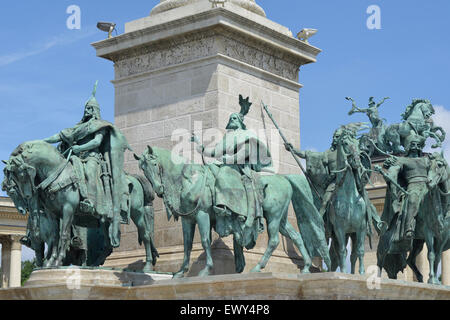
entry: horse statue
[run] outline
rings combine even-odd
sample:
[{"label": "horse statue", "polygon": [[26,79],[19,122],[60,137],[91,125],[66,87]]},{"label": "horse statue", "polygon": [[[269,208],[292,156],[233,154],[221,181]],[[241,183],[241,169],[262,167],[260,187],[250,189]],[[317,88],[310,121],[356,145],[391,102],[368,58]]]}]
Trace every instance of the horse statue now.
[{"label": "horse statue", "polygon": [[445,139],[446,134],[443,128],[435,125],[431,117],[435,112],[434,108],[429,100],[421,99],[414,99],[411,105],[408,106],[402,116],[403,122],[398,124],[393,124],[386,129],[384,139],[390,146],[389,150],[382,150],[388,152],[393,152],[393,154],[399,154],[403,153],[400,147],[404,146],[405,140],[411,133],[416,134],[425,138],[432,137],[436,142],[431,148],[438,148],[442,146],[442,143]]},{"label": "horse statue", "polygon": [[[2,184],[2,189],[10,197],[19,213],[25,215],[30,212],[28,219],[26,235],[20,239],[21,244],[35,251],[36,263],[36,267],[51,267],[48,263],[53,255],[53,261],[57,256],[57,242],[55,236],[59,231],[59,224],[58,220],[46,212],[42,208],[37,212],[29,209],[29,205],[20,194],[15,183],[8,178],[9,174],[5,167],[5,179]],[[103,265],[107,257],[112,253],[112,249],[107,242],[102,227],[96,228],[88,228],[72,225],[71,242],[70,240],[69,249],[63,262],[64,266],[74,265],[83,266],[98,266]],[[47,246],[47,253],[45,253],[45,246]],[[89,247],[86,246],[89,242]]]},{"label": "horse statue", "polygon": [[[441,258],[442,253],[450,248],[450,204],[448,199],[450,188],[450,170],[447,163],[441,154],[435,153],[427,156],[430,160],[430,167],[428,173],[428,189],[420,205],[416,219],[414,234],[411,245],[404,245],[400,242],[396,241],[396,230],[401,226],[405,216],[398,214],[393,217],[394,222],[386,233],[382,235],[377,252],[379,272],[384,268],[391,279],[397,279],[398,272],[403,271],[407,264],[410,266],[419,282],[423,282],[423,276],[417,267],[416,263],[416,259],[426,243],[428,251],[429,270],[430,269],[428,284],[441,284],[437,277],[437,271]],[[389,190],[385,207],[385,211],[387,211],[392,202]],[[410,195],[403,190],[404,195],[402,197],[406,198]],[[403,199],[403,203],[407,202]]]},{"label": "horse statue", "polygon": [[[365,274],[364,261],[364,256],[365,252],[364,247],[365,239],[372,219],[370,212],[368,196],[363,189],[365,185],[363,177],[365,168],[361,160],[361,152],[359,151],[358,142],[353,136],[354,131],[346,127],[342,127],[342,133],[336,144],[337,157],[336,184],[335,191],[328,209],[324,216],[327,234],[331,239],[330,255],[332,260],[332,266],[331,270],[334,271],[339,267],[341,272],[345,272],[347,252],[346,246],[350,237],[352,241],[351,256],[351,273],[354,274],[357,260],[359,260],[359,274]],[[371,158],[367,158],[369,162]]]},{"label": "horse statue", "polygon": [[[424,204],[424,207],[418,217],[417,236],[414,240],[412,249],[407,259],[407,264],[410,266],[419,282],[423,282],[423,276],[417,267],[416,262],[416,258],[426,242],[428,252],[428,258],[430,270],[428,283],[433,284],[441,284],[437,276],[438,266],[441,260],[441,256],[443,252],[450,249],[450,203],[448,199],[450,188],[450,169],[447,164],[442,155],[438,153],[434,153],[431,157],[432,159],[429,174],[429,196]],[[439,208],[440,214],[434,216],[432,208]]]},{"label": "horse statue", "polygon": [[[76,176],[70,159],[65,159],[61,153],[49,143],[40,140],[23,143],[15,149],[6,164],[7,177],[11,179],[17,187],[20,196],[27,205],[31,215],[35,214],[40,216],[42,210],[57,222],[59,231],[54,234],[56,245],[56,254],[52,253],[50,258],[44,264],[49,267],[58,267],[63,266],[71,239],[72,225],[90,228],[87,238],[92,234],[96,240],[86,245],[103,249],[104,257],[91,257],[92,263],[98,266],[112,251],[111,243],[108,232],[111,221],[94,215],[87,215],[79,210],[80,202],[80,195]],[[153,210],[152,203],[154,196],[150,185],[143,177],[130,175],[126,175],[129,192],[128,206],[130,217],[137,227],[139,242],[144,244],[146,252],[146,260],[144,268],[144,272],[152,271],[158,255],[152,240],[153,232]],[[96,243],[103,238],[105,243]],[[99,233],[99,228],[103,229]]]},{"label": "horse statue", "polygon": [[[184,259],[180,270],[174,274],[175,278],[182,277],[188,272],[195,230],[195,225],[199,227],[202,245],[206,255],[206,267],[200,271],[199,276],[206,276],[212,274],[213,262],[211,254],[211,230],[213,229],[222,237],[233,235],[235,262],[236,272],[241,273],[246,266],[242,248],[252,249],[256,244],[253,232],[254,228],[241,228],[235,213],[223,216],[216,214],[213,208],[213,201],[215,182],[215,175],[219,168],[216,164],[204,165],[187,163],[187,160],[167,150],[155,147],[148,147],[141,156],[134,155],[139,162],[139,166],[152,185],[157,195],[163,198],[169,220],[173,215],[177,221],[181,216],[184,244]],[[305,263],[302,273],[310,273],[311,256],[318,256],[323,257],[326,264],[330,266],[328,250],[324,235],[323,222],[314,205],[311,190],[304,176],[261,175],[260,179],[263,186],[264,199],[263,204],[263,215],[267,223],[268,245],[264,254],[259,262],[251,271],[260,272],[266,265],[269,259],[279,244],[279,233],[291,239],[302,255]],[[297,232],[289,222],[287,218],[289,205],[292,201],[301,233]]]},{"label": "horse statue", "polygon": [[[27,235],[21,239],[21,243],[26,246],[35,251],[36,261],[37,267],[44,267],[44,261],[48,261],[52,255],[57,255],[56,249],[57,247],[54,235],[58,232],[57,229],[58,225],[56,221],[47,215],[44,211],[40,211],[38,215],[33,213],[29,216],[27,226]],[[26,202],[19,193],[16,185],[6,176],[7,172],[5,167],[5,179],[2,184],[2,190],[6,192],[13,202],[20,214],[25,215],[30,211]],[[47,245],[47,253],[45,256],[45,247]]]}]

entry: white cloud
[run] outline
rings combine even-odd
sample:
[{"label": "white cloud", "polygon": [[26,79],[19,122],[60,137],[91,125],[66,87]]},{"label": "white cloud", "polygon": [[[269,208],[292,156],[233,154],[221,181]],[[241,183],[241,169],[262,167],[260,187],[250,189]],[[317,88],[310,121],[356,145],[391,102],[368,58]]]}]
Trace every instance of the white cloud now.
[{"label": "white cloud", "polygon": [[77,36],[70,36],[66,33],[52,38],[42,43],[36,44],[38,45],[33,45],[31,49],[25,50],[18,52],[9,54],[1,55],[0,58],[0,67],[2,67],[16,62],[27,58],[33,56],[40,54],[56,46],[67,45],[91,36],[97,32],[92,29],[77,34]]},{"label": "white cloud", "polygon": [[443,150],[445,158],[450,162],[450,110],[448,110],[443,106],[434,106],[436,112],[433,118],[436,127],[437,126],[442,127],[445,131],[447,135],[446,139],[443,143],[442,149],[431,149],[431,145],[435,143],[433,139],[428,139],[427,144],[425,151],[430,152],[434,152]]}]

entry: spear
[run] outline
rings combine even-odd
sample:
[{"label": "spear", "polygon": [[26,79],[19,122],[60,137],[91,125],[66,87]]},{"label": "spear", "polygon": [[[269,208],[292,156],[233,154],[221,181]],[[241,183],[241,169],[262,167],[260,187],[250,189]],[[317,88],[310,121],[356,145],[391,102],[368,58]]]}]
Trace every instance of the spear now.
[{"label": "spear", "polygon": [[322,198],[318,191],[312,182],[309,176],[298,158],[295,153],[292,146],[291,146],[282,132],[280,128],[274,119],[273,116],[268,109],[268,106],[266,105],[261,101],[262,104],[264,109],[278,131],[280,135],[286,146],[288,146],[290,152],[294,158],[298,165],[302,171],[311,187],[314,191],[320,200],[322,202]]}]

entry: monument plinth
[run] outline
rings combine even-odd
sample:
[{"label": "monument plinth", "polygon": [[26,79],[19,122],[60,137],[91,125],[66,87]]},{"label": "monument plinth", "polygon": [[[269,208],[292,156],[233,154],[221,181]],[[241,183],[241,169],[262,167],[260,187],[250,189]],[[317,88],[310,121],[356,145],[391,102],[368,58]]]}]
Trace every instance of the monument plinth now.
[{"label": "monument plinth", "polygon": [[[300,144],[299,90],[302,86],[299,82],[299,68],[303,65],[315,62],[320,49],[294,38],[290,30],[266,18],[263,10],[253,1],[232,1],[214,8],[208,0],[184,1],[166,0],[154,8],[150,16],[126,24],[124,34],[93,44],[98,56],[114,62],[115,74],[115,123],[122,131],[136,154],[141,154],[148,145],[170,149],[180,141],[172,137],[175,129],[183,129],[187,132],[216,128],[224,131],[230,114],[239,111],[238,95],[248,96],[255,105],[246,117],[247,127],[256,131],[263,130],[266,135],[277,171],[283,174],[293,173],[299,174],[300,170],[291,155],[286,152],[277,132],[271,134],[272,122],[262,118],[261,100],[270,106],[274,117],[287,137],[297,148]],[[181,263],[183,250],[181,223],[168,221],[161,199],[156,199],[155,204],[155,242],[161,257],[156,266],[156,270],[176,272]],[[134,263],[144,256],[142,249],[136,245],[136,229],[132,226],[125,226],[122,231],[122,245],[107,262],[107,266],[125,266]],[[293,250],[293,246],[283,240],[265,270],[277,272],[299,272],[301,257]],[[231,237],[221,240],[216,237],[214,243],[216,274],[234,273],[234,264]],[[258,242],[256,249],[246,254],[248,270],[256,264],[267,244],[267,236],[263,233]],[[136,173],[140,170],[131,152],[127,154],[125,166],[127,172]],[[197,236],[192,259],[195,266],[202,251],[200,242]],[[290,213],[291,224],[297,225],[294,215]]]},{"label": "monument plinth", "polygon": [[[134,286],[125,286],[81,283],[76,290],[69,287],[65,283],[40,285],[5,290],[0,288],[0,300],[21,300],[28,299],[51,300],[57,299],[64,300],[193,300],[239,300],[243,301],[252,300],[450,300],[450,294],[449,287],[440,286],[394,280],[381,279],[378,284],[366,276],[353,275],[338,273],[319,273],[306,275],[279,273],[260,273],[256,274],[246,274],[224,275],[204,277],[194,277],[187,279],[160,280],[150,285]],[[171,310],[167,312],[177,312],[177,310]]]}]

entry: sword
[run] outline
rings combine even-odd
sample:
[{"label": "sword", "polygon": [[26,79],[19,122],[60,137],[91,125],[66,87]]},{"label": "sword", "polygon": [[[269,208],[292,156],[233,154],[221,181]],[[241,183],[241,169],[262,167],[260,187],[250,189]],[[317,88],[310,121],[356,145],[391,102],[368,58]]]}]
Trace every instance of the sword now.
[{"label": "sword", "polygon": [[268,106],[266,105],[261,101],[262,104],[264,109],[278,131],[282,139],[285,143],[285,145],[289,146],[289,150],[292,155],[300,168],[302,171],[311,187],[314,191],[322,203],[322,198],[318,191],[312,182],[309,176],[298,158],[295,154],[294,150],[293,149],[282,132],[280,128],[274,119],[273,116],[268,109]]}]

